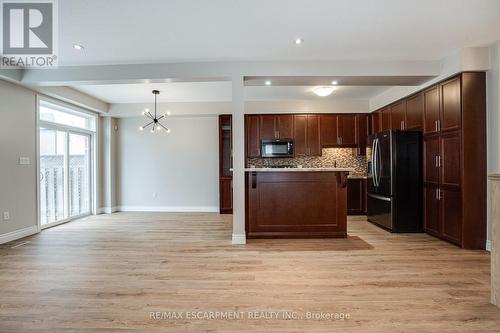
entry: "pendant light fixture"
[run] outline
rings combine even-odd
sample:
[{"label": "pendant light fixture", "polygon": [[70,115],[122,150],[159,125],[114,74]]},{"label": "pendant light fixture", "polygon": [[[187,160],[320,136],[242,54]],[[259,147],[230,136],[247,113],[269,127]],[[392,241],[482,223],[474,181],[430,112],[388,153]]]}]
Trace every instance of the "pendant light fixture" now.
[{"label": "pendant light fixture", "polygon": [[157,114],[157,97],[160,93],[160,91],[158,90],[153,90],[152,93],[154,96],[154,114],[153,114],[148,110],[150,109],[145,109],[142,113],[142,115],[146,116],[150,121],[150,122],[143,126],[138,127],[142,131],[150,126],[151,126],[151,130],[150,128],[151,133],[155,133],[155,131],[159,131],[163,129],[168,133],[172,132],[171,131],[171,130],[165,127],[160,121],[162,119],[170,115],[170,112],[166,112],[166,113],[158,117]]}]

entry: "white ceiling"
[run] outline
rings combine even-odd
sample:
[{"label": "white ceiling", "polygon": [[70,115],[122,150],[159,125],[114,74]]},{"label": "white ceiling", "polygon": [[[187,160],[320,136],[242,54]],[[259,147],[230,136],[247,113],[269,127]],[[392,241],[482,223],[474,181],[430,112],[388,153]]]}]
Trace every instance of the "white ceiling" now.
[{"label": "white ceiling", "polygon": [[135,84],[119,84],[97,85],[86,85],[74,86],[72,87],[108,103],[145,103],[155,101],[151,91],[155,89],[160,91],[158,98],[158,103],[167,102],[202,102],[225,101],[231,101],[232,97],[231,92],[231,82],[176,82],[172,83],[157,83]]},{"label": "white ceiling", "polygon": [[[257,60],[438,60],[458,49],[471,46],[483,46],[500,39],[500,0],[424,0],[412,1],[390,0],[217,0],[206,1],[186,0],[149,0],[145,1],[121,0],[91,0],[81,1],[59,0],[59,65],[150,63],[200,61]],[[72,49],[72,43],[81,43],[85,48],[84,53]],[[303,45],[298,46],[293,43],[297,36],[305,39]]]},{"label": "white ceiling", "polygon": [[269,101],[275,100],[279,101],[282,100],[336,100],[359,99],[367,100],[376,96],[389,88],[390,87],[378,86],[337,86],[332,94],[326,97],[318,97],[313,92],[314,86],[250,86],[245,88],[245,99],[252,101],[262,100]]},{"label": "white ceiling", "polygon": [[[231,82],[173,82],[169,83],[127,84],[92,85],[72,86],[76,89],[108,103],[149,103],[154,101],[152,89],[161,90],[158,99],[158,103],[191,102],[228,102],[232,100]],[[309,100],[327,100],[370,99],[389,88],[385,86],[337,86],[335,91],[329,97],[318,97],[313,92],[314,86],[246,86],[245,91],[245,99],[251,101]]]}]

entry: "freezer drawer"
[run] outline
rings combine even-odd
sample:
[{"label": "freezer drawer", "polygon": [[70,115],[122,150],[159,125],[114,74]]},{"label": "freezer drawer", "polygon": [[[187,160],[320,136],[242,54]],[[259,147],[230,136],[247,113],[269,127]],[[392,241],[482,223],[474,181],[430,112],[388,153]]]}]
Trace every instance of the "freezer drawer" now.
[{"label": "freezer drawer", "polygon": [[367,216],[369,221],[385,228],[392,230],[393,228],[392,218],[393,216],[393,200],[391,197],[387,197],[372,193],[368,193],[367,198]]}]

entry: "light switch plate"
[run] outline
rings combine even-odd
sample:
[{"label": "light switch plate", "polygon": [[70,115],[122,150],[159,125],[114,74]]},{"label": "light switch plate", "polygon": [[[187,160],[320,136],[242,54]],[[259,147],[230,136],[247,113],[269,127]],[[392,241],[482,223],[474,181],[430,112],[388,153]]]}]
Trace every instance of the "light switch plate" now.
[{"label": "light switch plate", "polygon": [[19,164],[22,165],[29,165],[30,163],[30,158],[28,157],[19,157]]},{"label": "light switch plate", "polygon": [[10,220],[10,212],[6,211],[4,212],[3,213],[3,219],[7,221],[8,220]]}]

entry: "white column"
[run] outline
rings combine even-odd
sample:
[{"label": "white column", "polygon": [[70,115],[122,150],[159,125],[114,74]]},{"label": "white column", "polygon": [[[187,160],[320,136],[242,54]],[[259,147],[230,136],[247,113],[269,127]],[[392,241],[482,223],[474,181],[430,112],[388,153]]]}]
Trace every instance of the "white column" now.
[{"label": "white column", "polygon": [[244,93],[243,76],[239,75],[232,78],[232,119],[233,153],[233,223],[232,244],[246,244],[245,227],[245,190],[244,169],[245,165],[244,146]]},{"label": "white column", "polygon": [[116,205],[115,170],[116,139],[117,125],[116,118],[108,117],[104,117],[102,128],[103,129],[102,138],[103,145],[102,154],[103,159],[102,164],[104,171],[101,176],[102,176],[101,180],[103,188],[103,193],[104,213],[112,213],[117,210]]}]

